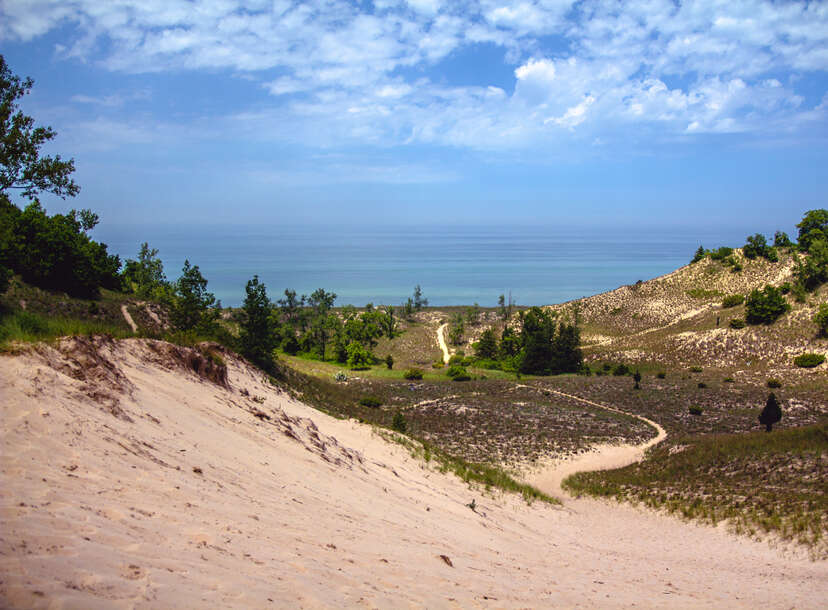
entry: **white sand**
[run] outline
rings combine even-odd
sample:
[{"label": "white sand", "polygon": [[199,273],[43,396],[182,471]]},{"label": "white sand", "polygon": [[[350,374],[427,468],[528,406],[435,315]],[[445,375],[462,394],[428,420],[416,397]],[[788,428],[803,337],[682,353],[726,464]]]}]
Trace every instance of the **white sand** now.
[{"label": "white sand", "polygon": [[438,343],[443,355],[443,360],[444,364],[447,364],[450,358],[450,354],[445,341],[445,330],[449,324],[445,323],[438,327],[437,334]]},{"label": "white sand", "polygon": [[[562,509],[535,502],[531,507],[514,495],[488,497],[408,456],[404,448],[384,442],[366,426],[330,418],[269,387],[257,372],[228,357],[230,390],[208,382],[153,351],[145,339],[103,344],[68,358],[44,347],[39,354],[0,357],[0,607],[98,608],[347,607],[655,607],[818,608],[828,596],[828,565],[783,555],[764,544],[734,537],[719,529],[694,526],[636,509],[589,500],[567,501]],[[270,422],[254,417],[254,409],[270,415]],[[476,512],[465,505],[475,498]]]}]

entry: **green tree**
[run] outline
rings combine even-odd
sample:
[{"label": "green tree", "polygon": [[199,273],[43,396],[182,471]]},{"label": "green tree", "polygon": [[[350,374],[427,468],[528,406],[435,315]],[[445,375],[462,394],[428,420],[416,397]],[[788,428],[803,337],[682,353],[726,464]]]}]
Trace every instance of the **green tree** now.
[{"label": "green tree", "polygon": [[819,238],[810,242],[808,255],[802,259],[798,259],[796,263],[795,274],[798,284],[806,290],[813,291],[828,280],[828,239]]},{"label": "green tree", "polygon": [[526,374],[547,375],[550,369],[553,353],[552,341],[555,334],[555,324],[553,314],[538,307],[533,307],[523,315],[523,324],[521,334],[522,351],[520,366],[520,372]]},{"label": "green tree", "polygon": [[774,235],[774,247],[781,248],[790,248],[794,245],[787,234],[787,233],[780,231],[776,231]]},{"label": "green tree", "polygon": [[703,246],[700,245],[691,261],[691,264],[695,263],[701,260],[706,256],[706,252]]},{"label": "green tree", "polygon": [[385,313],[381,320],[382,322],[382,328],[388,339],[393,339],[396,331],[396,322],[394,318],[394,310],[393,306],[387,306],[385,312]]},{"label": "green tree", "polygon": [[500,359],[506,359],[516,357],[521,348],[520,338],[511,327],[506,326],[501,333],[501,338],[498,352]]},{"label": "green tree", "polygon": [[818,328],[820,336],[824,337],[828,336],[828,303],[823,303],[819,305],[818,310],[812,319]]},{"label": "green tree", "polygon": [[745,246],[743,246],[743,253],[746,258],[750,259],[754,259],[758,256],[767,257],[769,248],[765,236],[757,233],[757,234],[747,237]]},{"label": "green tree", "polygon": [[9,239],[7,257],[10,262],[10,268],[21,275],[25,281],[43,288],[62,291],[74,296],[85,298],[97,298],[100,288],[116,289],[120,287],[120,260],[118,255],[108,255],[106,245],[94,241],[85,233],[94,227],[98,217],[88,210],[78,211],[72,210],[67,214],[48,215],[36,199],[18,214],[10,213],[6,217],[13,219],[12,235]]},{"label": "green tree", "polygon": [[163,268],[163,263],[158,254],[158,249],[149,249],[148,242],[143,242],[140,248],[137,260],[127,259],[122,275],[124,288],[128,291],[135,293],[139,298],[162,300],[169,286]]},{"label": "green tree", "polygon": [[782,416],[781,408],[777,399],[774,393],[770,393],[765,406],[758,418],[760,423],[765,426],[767,432],[772,432],[772,426],[780,421]]},{"label": "green tree", "polygon": [[809,252],[812,242],[819,240],[828,240],[828,210],[824,209],[818,209],[807,212],[800,223],[796,225],[799,230],[798,240],[800,250]]},{"label": "green tree", "polygon": [[421,286],[419,284],[414,288],[413,303],[413,307],[417,312],[421,311],[424,307],[428,306],[428,299],[423,298]]},{"label": "green tree", "polygon": [[640,371],[636,370],[633,376],[634,380],[634,389],[640,389],[640,382],[642,377],[640,373]]},{"label": "green tree", "polygon": [[22,113],[17,102],[31,91],[33,80],[28,78],[22,80],[11,72],[6,63],[4,57],[0,54],[0,151],[0,194],[4,194],[11,189],[20,191],[25,198],[32,199],[40,192],[48,192],[63,198],[75,196],[80,189],[70,176],[74,171],[74,160],[63,161],[59,154],[53,157],[41,155],[40,150],[46,143],[54,139],[56,132],[50,127],[35,127],[34,119]]},{"label": "green tree", "polygon": [[265,284],[260,282],[258,276],[254,274],[254,277],[246,283],[246,296],[242,307],[243,317],[240,332],[240,342],[242,354],[256,364],[266,369],[272,366],[273,350],[278,346],[278,337],[273,324],[272,311],[273,307],[267,295]]},{"label": "green tree", "polygon": [[196,330],[202,332],[210,332],[219,313],[214,309],[215,301],[214,295],[206,290],[208,281],[203,277],[197,265],[191,266],[188,260],[185,260],[181,275],[175,284],[173,294],[173,301],[170,313],[171,321],[174,327],[179,330],[186,331]]},{"label": "green tree", "polygon": [[749,294],[745,302],[746,308],[746,321],[750,324],[771,324],[789,310],[790,306],[786,301],[780,289],[767,284],[763,290],[755,289]]},{"label": "green tree", "polygon": [[480,358],[495,360],[498,356],[498,346],[496,334],[494,328],[487,328],[481,335],[480,339],[476,347],[476,355]]},{"label": "green tree", "polygon": [[356,341],[353,341],[347,345],[347,365],[352,369],[359,369],[368,367],[371,363],[373,358],[368,350],[360,343]]},{"label": "green tree", "polygon": [[449,342],[453,345],[461,345],[463,340],[463,336],[465,332],[465,326],[463,316],[458,312],[453,315],[450,323],[449,334]]},{"label": "green tree", "polygon": [[473,307],[467,307],[465,311],[465,315],[466,323],[470,326],[475,326],[479,323],[480,313],[480,308],[478,303],[474,303]]},{"label": "green tree", "polygon": [[505,295],[501,294],[498,298],[498,314],[504,321],[507,320],[507,312],[505,300]]}]

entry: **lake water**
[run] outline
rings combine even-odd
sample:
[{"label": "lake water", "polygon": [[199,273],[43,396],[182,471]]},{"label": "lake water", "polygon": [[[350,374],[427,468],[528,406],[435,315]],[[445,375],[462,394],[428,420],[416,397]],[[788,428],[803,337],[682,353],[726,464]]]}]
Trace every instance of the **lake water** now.
[{"label": "lake water", "polygon": [[338,294],[336,305],[400,304],[411,294],[418,283],[432,306],[477,304],[495,307],[499,294],[511,294],[517,304],[528,305],[557,303],[610,290],[622,285],[663,275],[689,262],[700,243],[707,247],[743,245],[747,231],[734,228],[715,231],[692,229],[651,230],[565,228],[559,227],[393,227],[179,226],[100,226],[94,230],[93,237],[108,244],[110,252],[134,259],[143,240],[159,250],[168,279],[177,279],[185,258],[200,267],[210,290],[226,306],[237,306],[243,301],[245,282],[257,273],[274,301],[289,287],[302,295],[321,287]]}]

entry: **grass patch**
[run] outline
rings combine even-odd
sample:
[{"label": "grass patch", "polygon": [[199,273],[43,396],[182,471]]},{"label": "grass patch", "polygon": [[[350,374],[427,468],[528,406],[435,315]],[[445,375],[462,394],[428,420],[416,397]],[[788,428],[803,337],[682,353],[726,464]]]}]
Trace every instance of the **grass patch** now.
[{"label": "grass patch", "polygon": [[31,343],[41,341],[50,341],[65,336],[79,336],[106,335],[118,338],[132,336],[131,332],[107,322],[81,319],[63,316],[48,316],[22,310],[18,310],[4,315],[0,319],[0,350],[6,351],[16,342]]},{"label": "grass patch", "polygon": [[635,502],[713,524],[726,519],[737,532],[746,534],[771,533],[807,546],[815,557],[828,557],[828,495],[826,491],[828,448],[828,420],[815,425],[774,431],[770,433],[724,434],[684,437],[654,448],[643,462],[617,470],[576,474],[566,479],[562,486],[574,493],[608,497]]}]

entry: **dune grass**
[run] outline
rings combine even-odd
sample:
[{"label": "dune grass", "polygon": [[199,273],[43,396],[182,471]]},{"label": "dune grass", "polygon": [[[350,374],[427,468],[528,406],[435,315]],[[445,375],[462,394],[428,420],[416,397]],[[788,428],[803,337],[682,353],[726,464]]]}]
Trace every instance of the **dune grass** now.
[{"label": "dune grass", "polygon": [[815,425],[764,432],[687,436],[654,448],[643,462],[617,470],[575,474],[564,481],[563,486],[572,492],[638,502],[692,519],[714,524],[725,520],[736,532],[750,534],[771,533],[807,546],[815,557],[828,558],[828,420]]},{"label": "dune grass", "polygon": [[96,321],[64,316],[48,316],[22,310],[18,310],[4,314],[0,319],[0,350],[5,351],[9,350],[14,343],[29,343],[41,341],[49,341],[64,336],[76,336],[107,335],[119,338],[131,336],[131,333],[123,328],[104,321]]}]

